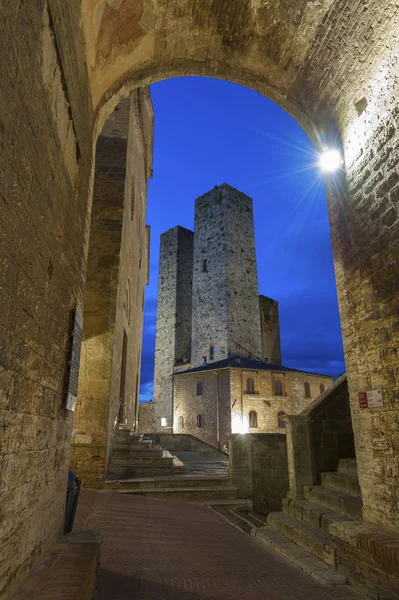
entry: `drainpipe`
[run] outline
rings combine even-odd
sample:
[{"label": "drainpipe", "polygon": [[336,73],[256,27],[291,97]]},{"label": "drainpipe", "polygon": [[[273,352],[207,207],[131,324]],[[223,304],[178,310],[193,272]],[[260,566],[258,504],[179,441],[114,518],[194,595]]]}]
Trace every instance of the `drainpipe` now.
[{"label": "drainpipe", "polygon": [[219,405],[219,379],[218,372],[216,371],[212,371],[216,376],[216,385],[217,389],[216,398],[216,426],[217,432],[216,430],[217,438],[217,446],[219,450],[220,448],[220,415],[219,410],[220,412]]},{"label": "drainpipe", "polygon": [[243,398],[243,394],[242,375],[243,371],[241,371],[240,376],[240,387],[241,405],[241,414],[242,424],[244,424],[244,417]]}]

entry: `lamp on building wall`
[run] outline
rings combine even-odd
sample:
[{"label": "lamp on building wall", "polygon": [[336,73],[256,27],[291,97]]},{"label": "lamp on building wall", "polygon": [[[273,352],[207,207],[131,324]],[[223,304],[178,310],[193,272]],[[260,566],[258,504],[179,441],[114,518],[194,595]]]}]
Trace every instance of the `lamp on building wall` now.
[{"label": "lamp on building wall", "polygon": [[236,414],[232,416],[232,433],[244,434],[248,433],[248,423],[245,423],[245,417],[243,420],[240,415]]},{"label": "lamp on building wall", "polygon": [[343,161],[341,153],[337,149],[329,148],[323,151],[319,156],[319,166],[322,171],[328,173],[332,173],[336,171],[343,165]]}]

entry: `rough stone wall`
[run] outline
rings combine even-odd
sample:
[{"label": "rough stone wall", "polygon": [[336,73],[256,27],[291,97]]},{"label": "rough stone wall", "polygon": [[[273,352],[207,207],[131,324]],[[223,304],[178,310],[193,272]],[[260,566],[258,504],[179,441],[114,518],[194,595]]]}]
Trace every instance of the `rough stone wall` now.
[{"label": "rough stone wall", "polygon": [[337,470],[340,458],[354,458],[355,454],[348,388],[346,375],[342,375],[334,384],[315,400],[302,412],[287,418],[287,444],[290,486],[289,497],[303,497],[303,485],[309,485],[320,484],[320,472]]},{"label": "rough stone wall", "polygon": [[262,344],[262,360],[266,360],[273,364],[281,365],[281,349],[280,334],[279,313],[278,302],[272,299],[262,295],[259,296],[261,332]]},{"label": "rough stone wall", "polygon": [[[174,376],[174,432],[190,434],[211,445],[218,449],[218,436],[217,425],[218,421],[217,410],[218,381],[216,373],[210,372],[206,373],[196,373],[185,375]],[[203,415],[203,428],[197,427],[197,415]],[[202,383],[202,395],[196,396],[196,389],[197,383]],[[178,428],[178,420],[180,416],[184,418],[184,430]],[[222,446],[228,442],[224,438]]]},{"label": "rough stone wall", "polygon": [[288,471],[286,441],[286,435],[257,433],[244,435],[236,434],[231,435],[229,446],[230,466],[230,473],[233,485],[237,488],[237,498],[251,499],[253,503],[253,509],[258,513],[266,515],[274,511],[280,511],[282,507],[282,501],[288,490]]},{"label": "rough stone wall", "polygon": [[145,138],[142,122],[149,121],[151,132],[152,112],[150,104],[146,108],[144,102],[150,103],[147,90],[137,90],[130,98],[121,102],[105,125],[97,143],[93,203],[84,309],[84,323],[81,368],[78,399],[75,414],[72,441],[71,468],[77,472],[85,486],[97,487],[102,485],[106,475],[107,463],[112,444],[112,432],[118,417],[120,399],[123,338],[126,334],[126,371],[122,422],[133,429],[136,424],[141,353],[141,335],[143,320],[143,297],[148,268],[145,251],[148,241],[146,225],[146,198],[148,171],[146,164],[148,150],[151,146],[152,138]]},{"label": "rough stone wall", "polygon": [[[173,428],[172,372],[176,363],[182,363],[184,358],[187,363],[190,359],[191,349],[192,272],[193,258],[193,232],[184,228],[177,226],[161,235],[158,293],[154,385],[154,401],[151,408],[142,409],[148,415],[152,410],[153,418],[153,424],[152,429],[146,431],[159,431],[161,427],[161,417],[166,418],[166,427]],[[141,424],[139,429],[143,431]]]},{"label": "rough stone wall", "polygon": [[45,1],[24,3],[14,2],[3,4],[0,13],[0,73],[0,392],[0,542],[2,550],[0,564],[0,598],[9,599],[17,585],[62,532],[64,515],[70,439],[73,415],[65,410],[62,396],[70,331],[70,314],[76,305],[82,307],[86,253],[85,242],[92,156],[92,111],[84,58],[84,40],[80,26],[80,4],[51,0],[48,10]]},{"label": "rough stone wall", "polygon": [[[252,200],[244,194],[224,184],[215,188],[196,200],[195,219],[193,283],[192,352],[192,363],[193,367],[202,365],[204,356],[210,361],[210,347],[215,346],[216,350],[214,360],[226,359],[230,353],[246,356],[250,353],[255,358],[261,358],[261,345],[257,271],[255,249]],[[204,271],[204,261],[206,261],[206,271]]]}]

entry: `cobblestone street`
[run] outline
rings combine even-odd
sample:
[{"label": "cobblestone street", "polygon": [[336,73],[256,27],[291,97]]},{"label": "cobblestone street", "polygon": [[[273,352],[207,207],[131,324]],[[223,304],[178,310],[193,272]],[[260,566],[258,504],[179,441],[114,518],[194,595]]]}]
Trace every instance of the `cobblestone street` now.
[{"label": "cobblestone street", "polygon": [[323,586],[265,547],[259,542],[235,529],[206,507],[181,501],[157,499],[102,492],[83,491],[80,500],[75,529],[96,529],[104,532],[101,556],[101,566],[99,588],[99,600],[167,600],[198,600],[203,597],[217,600],[361,600],[362,596],[348,586],[330,587]]}]

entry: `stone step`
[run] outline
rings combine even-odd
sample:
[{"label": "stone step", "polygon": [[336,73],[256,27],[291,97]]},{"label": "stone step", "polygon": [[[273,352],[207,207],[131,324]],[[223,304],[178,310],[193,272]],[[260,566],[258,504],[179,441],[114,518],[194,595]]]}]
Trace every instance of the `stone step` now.
[{"label": "stone step", "polygon": [[333,511],[341,514],[354,520],[362,520],[362,501],[360,497],[348,496],[334,490],[320,486],[304,486],[304,493],[305,499],[315,504],[327,507]]},{"label": "stone step", "polygon": [[330,526],[335,523],[348,522],[348,517],[331,510],[330,508],[315,504],[306,500],[302,500],[283,498],[283,513],[331,534]]},{"label": "stone step", "polygon": [[299,521],[295,517],[281,513],[269,513],[267,520],[268,525],[311,554],[322,560],[332,568],[336,568],[336,545],[332,537],[327,533],[303,521]]},{"label": "stone step", "polygon": [[255,528],[251,531],[251,535],[282,556],[324,585],[330,585],[334,586],[347,584],[347,580],[345,576],[331,569],[324,561],[317,558],[267,525],[259,528]]},{"label": "stone step", "polygon": [[161,452],[159,453],[155,452],[148,455],[142,455],[141,453],[137,453],[118,455],[112,455],[110,462],[110,467],[124,466],[147,465],[171,465],[173,461],[173,456],[166,456]]},{"label": "stone step", "polygon": [[[176,488],[191,487],[224,488],[228,489],[232,487],[231,479],[227,477],[226,478],[214,477],[204,477],[185,475],[176,475],[174,476],[161,476],[149,478],[136,478],[119,480],[118,487],[122,489],[142,490],[160,488],[158,489],[169,488],[167,489]],[[115,481],[105,481],[105,487],[115,487]]]},{"label": "stone step", "polygon": [[143,440],[139,441],[133,440],[126,438],[127,439],[122,439],[116,438],[114,441],[114,446],[120,447],[145,448],[150,448],[155,444],[150,440]]},{"label": "stone step", "polygon": [[251,511],[251,501],[237,500],[229,503],[219,502],[213,502],[207,503],[208,507],[219,515],[232,526],[247,534],[251,534],[252,528],[261,527],[266,524],[264,520],[255,515]]},{"label": "stone step", "polygon": [[166,465],[140,465],[124,467],[120,466],[109,468],[108,473],[111,476],[117,477],[120,479],[132,479],[137,477],[144,478],[146,477],[151,478],[158,475],[173,474],[184,474],[184,467],[176,466],[172,464]]},{"label": "stone step", "polygon": [[114,447],[112,451],[112,456],[119,456],[117,457],[124,456],[162,456],[163,452],[162,448],[160,449],[152,447],[153,448],[128,448],[130,447],[122,448],[116,448]]},{"label": "stone step", "polygon": [[350,473],[357,474],[357,462],[355,458],[351,458],[349,459],[340,459],[338,467],[338,472],[343,473]]},{"label": "stone step", "polygon": [[146,448],[132,448],[128,446],[121,448],[114,446],[112,453],[112,457],[136,457],[134,456],[141,457],[163,457],[163,450],[155,448],[154,447],[150,449]]},{"label": "stone step", "polygon": [[123,494],[127,494],[156,497],[159,498],[182,499],[193,502],[203,502],[209,500],[232,500],[236,498],[237,489],[233,487],[207,487],[203,486],[185,487],[167,487],[159,488],[159,487],[140,489],[124,489],[118,488],[118,493]]},{"label": "stone step", "polygon": [[321,483],[324,487],[336,490],[346,495],[356,496],[360,497],[361,494],[359,482],[356,474],[352,473],[340,472],[325,472],[321,474]]},{"label": "stone step", "polygon": [[141,434],[135,433],[128,429],[120,429],[115,431],[115,437],[128,437],[132,438],[143,439],[145,435]]}]

